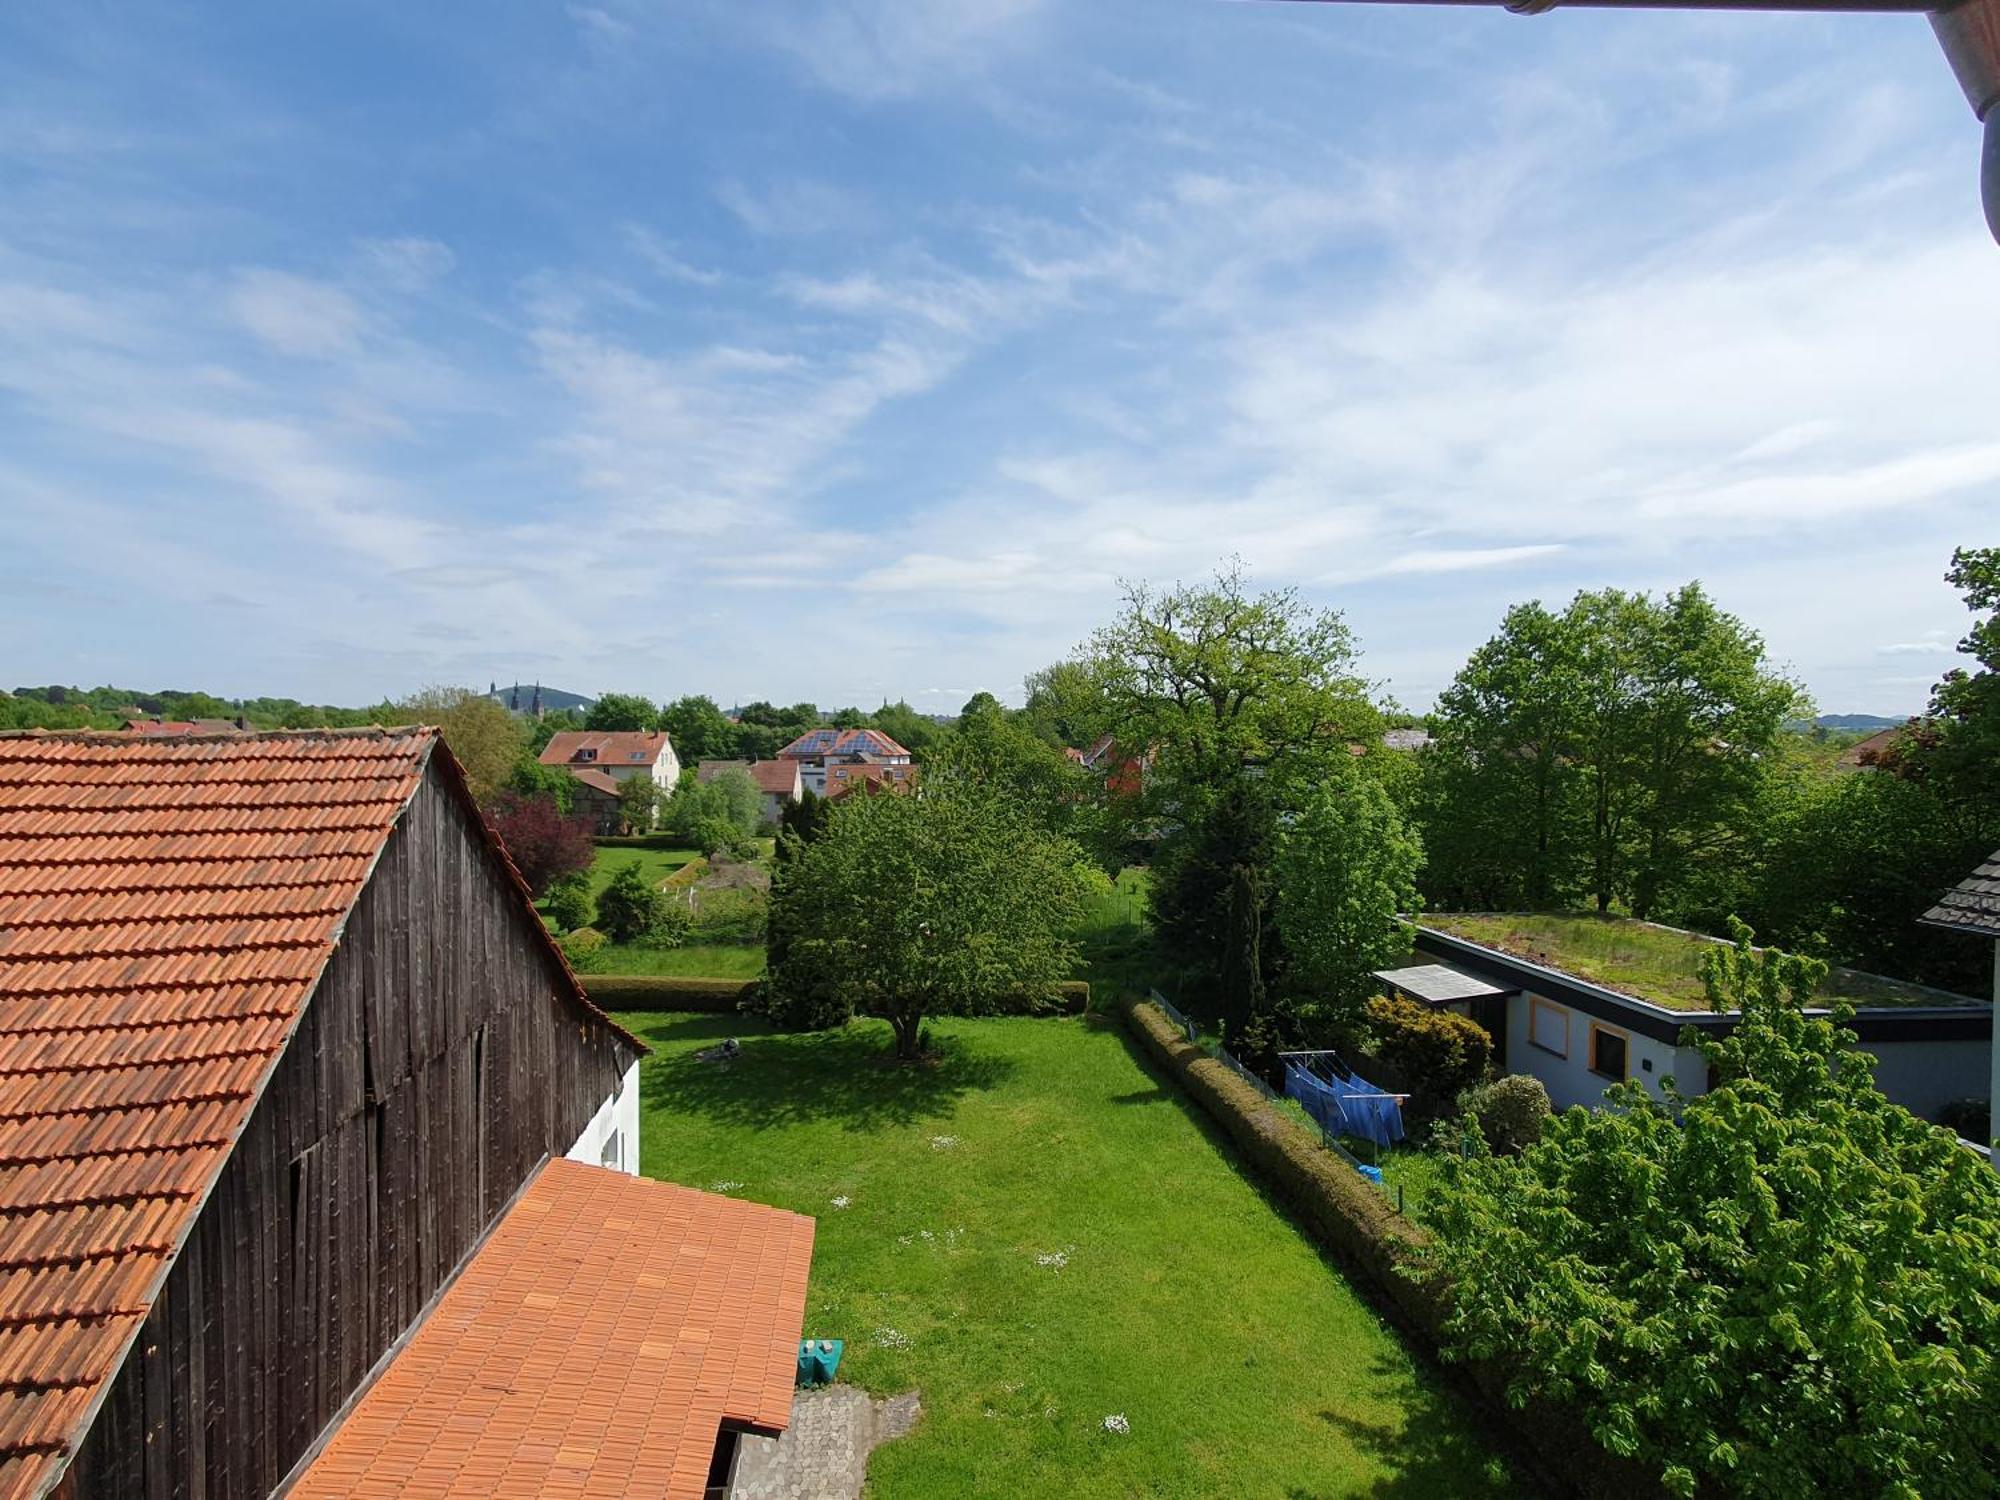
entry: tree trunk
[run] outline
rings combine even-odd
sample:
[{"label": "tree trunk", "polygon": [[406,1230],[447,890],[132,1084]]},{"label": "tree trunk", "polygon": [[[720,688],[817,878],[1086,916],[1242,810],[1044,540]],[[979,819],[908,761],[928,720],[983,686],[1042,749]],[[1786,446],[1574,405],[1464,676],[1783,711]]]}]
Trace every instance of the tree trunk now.
[{"label": "tree trunk", "polygon": [[923,1015],[921,1011],[915,1013],[892,1015],[890,1019],[895,1039],[895,1055],[899,1060],[910,1061],[919,1057]]}]

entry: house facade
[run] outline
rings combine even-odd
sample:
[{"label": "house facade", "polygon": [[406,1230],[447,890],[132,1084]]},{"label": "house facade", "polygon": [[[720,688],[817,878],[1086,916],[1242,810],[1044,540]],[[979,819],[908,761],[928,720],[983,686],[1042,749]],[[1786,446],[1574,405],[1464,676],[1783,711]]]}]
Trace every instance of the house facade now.
[{"label": "house facade", "polygon": [[[1681,1044],[1685,1032],[1708,1036],[1725,1035],[1737,1022],[1734,1013],[1678,1009],[1648,1001],[1456,935],[1418,925],[1412,940],[1418,964],[1377,974],[1386,989],[1431,1007],[1468,1015],[1493,1037],[1496,1068],[1533,1075],[1546,1085],[1553,1107],[1598,1106],[1607,1087],[1632,1079],[1660,1098],[1662,1080],[1671,1077],[1682,1095],[1700,1094],[1710,1086],[1706,1062],[1697,1048]],[[1902,1005],[1858,1009],[1852,1024],[1863,1049],[1877,1057],[1876,1078],[1885,1095],[1925,1119],[1936,1120],[1947,1103],[1984,1094],[1993,1015],[1985,1008],[1939,993],[1937,1005]]]},{"label": "house facade", "polygon": [[[0,735],[0,1094],[0,1256],[8,1267],[0,1334],[0,1497],[263,1497],[297,1484],[420,1337],[446,1286],[466,1280],[519,1214],[563,1213],[637,1171],[639,1042],[588,1002],[434,730],[407,728],[143,739],[125,735]],[[494,1475],[538,1493],[535,1466],[556,1450],[494,1435],[479,1484],[398,1491],[493,1494]],[[439,1394],[464,1390],[447,1371],[403,1434],[480,1438],[487,1413]],[[622,1210],[637,1239],[671,1245],[688,1221],[679,1204],[643,1192]],[[773,1359],[789,1363],[797,1326],[786,1294],[759,1303]],[[811,1223],[786,1214],[766,1223],[794,1270]],[[621,1484],[614,1465],[588,1493],[701,1494],[700,1488]],[[627,1360],[598,1348],[598,1378],[625,1380]],[[685,1432],[705,1467],[718,1433]]]},{"label": "house facade", "polygon": [[1919,920],[1925,925],[1957,933],[1973,940],[1990,940],[1993,946],[1992,1038],[1988,1050],[1988,1080],[1986,1094],[1989,1106],[1989,1136],[2000,1139],[2000,850],[1996,852],[1949,892]]},{"label": "house facade", "polygon": [[829,767],[871,765],[908,768],[914,763],[910,752],[888,735],[875,729],[820,727],[803,733],[779,751],[777,758],[799,763],[803,788],[823,796],[829,793]]},{"label": "house facade", "polygon": [[680,763],[667,733],[565,731],[554,734],[537,759],[544,765],[565,767],[574,775],[590,770],[620,783],[642,774],[650,777],[663,791],[671,791],[680,774]]}]

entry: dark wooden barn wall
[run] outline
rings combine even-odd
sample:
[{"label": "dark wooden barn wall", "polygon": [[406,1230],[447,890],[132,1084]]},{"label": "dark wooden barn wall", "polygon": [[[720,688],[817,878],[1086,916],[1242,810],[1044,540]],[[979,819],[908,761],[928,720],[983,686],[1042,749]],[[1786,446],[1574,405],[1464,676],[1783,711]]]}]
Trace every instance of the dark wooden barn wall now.
[{"label": "dark wooden barn wall", "polygon": [[533,942],[527,914],[433,768],[391,839],[291,1043],[67,1476],[77,1498],[247,1500],[268,1495],[460,1261],[541,1157],[567,1151],[631,1062],[629,1047],[558,996],[556,970]]}]

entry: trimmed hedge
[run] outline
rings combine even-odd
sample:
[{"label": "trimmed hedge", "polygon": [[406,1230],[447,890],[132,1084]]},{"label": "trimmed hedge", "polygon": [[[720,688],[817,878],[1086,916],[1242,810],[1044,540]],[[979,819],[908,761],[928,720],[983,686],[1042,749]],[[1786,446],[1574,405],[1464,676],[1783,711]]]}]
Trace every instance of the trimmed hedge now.
[{"label": "trimmed hedge", "polygon": [[652,833],[641,835],[615,835],[594,837],[592,843],[599,848],[627,848],[672,850],[689,848],[687,842],[678,836],[667,833]]},{"label": "trimmed hedge", "polygon": [[606,1010],[718,1012],[733,1012],[759,981],[752,979],[731,979],[677,976],[604,974],[583,976],[584,987],[593,1003]]},{"label": "trimmed hedge", "polygon": [[[1126,1025],[1141,1044],[1218,1124],[1259,1173],[1291,1207],[1315,1238],[1360,1274],[1401,1323],[1435,1353],[1452,1306],[1449,1286],[1418,1268],[1414,1254],[1428,1237],[1307,1130],[1183,1035],[1156,1005],[1127,995],[1118,1004]],[[1456,1365],[1469,1396],[1483,1404],[1492,1436],[1504,1441],[1547,1491],[1594,1500],[1634,1500],[1665,1495],[1655,1475],[1599,1446],[1576,1411],[1537,1397],[1520,1406],[1508,1399],[1506,1370],[1488,1361]]]}]

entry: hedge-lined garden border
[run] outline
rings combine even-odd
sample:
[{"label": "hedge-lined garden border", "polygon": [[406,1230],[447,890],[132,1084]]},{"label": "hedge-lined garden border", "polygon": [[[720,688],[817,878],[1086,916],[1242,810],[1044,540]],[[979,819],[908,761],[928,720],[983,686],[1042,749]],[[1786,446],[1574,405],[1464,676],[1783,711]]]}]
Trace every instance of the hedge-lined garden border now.
[{"label": "hedge-lined garden border", "polygon": [[[1448,1286],[1417,1271],[1415,1253],[1427,1237],[1349,1166],[1223,1064],[1195,1045],[1153,1003],[1128,994],[1117,1005],[1128,1030],[1218,1125],[1323,1246],[1360,1275],[1377,1303],[1436,1357],[1450,1301]],[[1483,1405],[1489,1426],[1545,1489],[1590,1500],[1631,1500],[1664,1495],[1656,1475],[1601,1448],[1575,1411],[1540,1399],[1519,1410],[1506,1401],[1507,1372],[1493,1363],[1479,1362],[1450,1366],[1454,1386]]]}]

